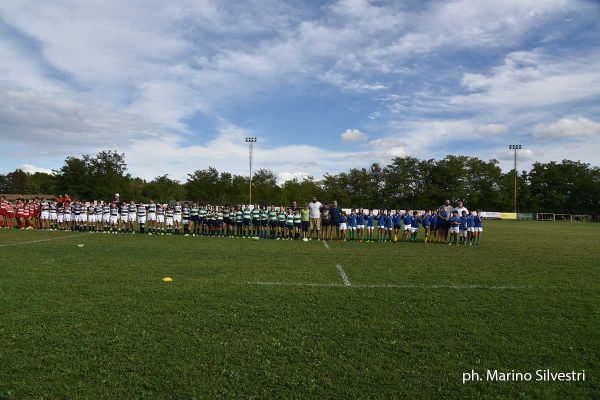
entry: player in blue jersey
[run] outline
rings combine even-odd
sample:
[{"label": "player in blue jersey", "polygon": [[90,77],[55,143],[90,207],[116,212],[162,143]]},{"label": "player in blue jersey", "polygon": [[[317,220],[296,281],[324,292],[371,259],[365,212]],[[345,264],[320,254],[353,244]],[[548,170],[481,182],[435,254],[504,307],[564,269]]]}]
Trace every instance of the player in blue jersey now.
[{"label": "player in blue jersey", "polygon": [[340,236],[342,241],[346,241],[347,220],[346,212],[342,211],[340,216],[339,219],[339,230]]},{"label": "player in blue jersey", "polygon": [[386,212],[385,210],[379,210],[379,214],[377,215],[378,233],[378,241],[381,242],[383,241],[384,237],[385,228]]},{"label": "player in blue jersey", "polygon": [[424,242],[427,243],[429,238],[429,232],[430,222],[431,216],[428,210],[425,210],[421,223],[424,229]]},{"label": "player in blue jersey", "polygon": [[451,215],[450,220],[450,239],[448,245],[457,244],[458,244],[458,238],[460,231],[460,219],[458,215],[458,211],[454,210]]},{"label": "player in blue jersey", "polygon": [[372,242],[373,240],[373,234],[374,226],[375,216],[372,209],[369,209],[369,211],[366,217],[367,227],[367,237],[368,242]]},{"label": "player in blue jersey", "polygon": [[402,219],[402,215],[399,209],[395,209],[397,210],[393,216],[394,239],[393,239],[396,243],[399,239],[399,234],[401,227]]},{"label": "player in blue jersey", "polygon": [[431,214],[430,223],[430,236],[428,242],[437,242],[437,231],[438,211],[436,210],[432,210]]},{"label": "player in blue jersey", "polygon": [[479,245],[482,232],[483,232],[483,219],[481,215],[481,211],[478,209],[474,218],[474,232],[475,236],[473,240],[475,245]]},{"label": "player in blue jersey", "polygon": [[413,214],[411,222],[411,242],[416,242],[416,240],[418,233],[419,228],[421,221],[420,217],[419,219],[418,211],[414,211]]},{"label": "player in blue jersey", "polygon": [[363,242],[364,238],[365,218],[365,216],[363,208],[362,209],[361,207],[356,215],[357,225],[357,235],[359,242]]},{"label": "player in blue jersey", "polygon": [[450,226],[449,221],[449,216],[445,209],[441,208],[438,213],[437,228],[437,238],[439,242],[446,243],[448,236],[448,231]]},{"label": "player in blue jersey", "polygon": [[461,215],[460,218],[460,244],[465,245],[467,242],[467,223],[468,221],[467,212],[463,210]]},{"label": "player in blue jersey", "polygon": [[411,230],[412,218],[411,211],[408,207],[402,217],[402,222],[404,223],[404,227],[402,241],[406,241]]},{"label": "player in blue jersey", "polygon": [[471,245],[473,244],[474,233],[475,231],[475,223],[474,221],[476,212],[472,212],[468,215],[467,220],[467,240],[470,246]]},{"label": "player in blue jersey", "polygon": [[348,225],[349,239],[351,240],[355,240],[355,236],[357,227],[357,224],[356,209],[351,209],[350,215],[348,217]]},{"label": "player in blue jersey", "polygon": [[387,238],[386,240],[391,242],[393,238],[392,239],[393,233],[393,217],[391,209],[388,209],[387,212],[385,222],[385,234]]}]

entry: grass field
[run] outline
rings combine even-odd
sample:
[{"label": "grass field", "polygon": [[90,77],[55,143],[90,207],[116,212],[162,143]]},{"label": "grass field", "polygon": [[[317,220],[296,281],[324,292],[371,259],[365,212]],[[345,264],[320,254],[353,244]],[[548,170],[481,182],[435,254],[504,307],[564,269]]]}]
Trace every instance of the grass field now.
[{"label": "grass field", "polygon": [[[588,223],[487,222],[480,247],[461,247],[419,243],[367,243],[309,242],[128,235],[114,235],[0,230],[0,397],[20,399],[172,398],[187,399],[212,397],[273,398],[596,398],[600,397],[600,225]],[[558,372],[586,370],[585,382],[481,382],[462,384],[462,374],[473,369],[484,375],[486,369],[528,372],[546,368]],[[161,281],[166,275],[174,279],[170,284]]]}]

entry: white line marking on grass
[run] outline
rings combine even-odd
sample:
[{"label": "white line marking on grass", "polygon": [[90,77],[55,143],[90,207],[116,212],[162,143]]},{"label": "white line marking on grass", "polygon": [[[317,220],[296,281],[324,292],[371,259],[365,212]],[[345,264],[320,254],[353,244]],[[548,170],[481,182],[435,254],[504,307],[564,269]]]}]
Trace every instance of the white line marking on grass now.
[{"label": "white line marking on grass", "polygon": [[257,282],[247,282],[247,284],[257,285],[276,286],[299,286],[320,287],[343,287],[343,285],[335,283],[306,283],[284,282],[267,282],[259,281]]},{"label": "white line marking on grass", "polygon": [[477,289],[500,290],[509,290],[528,289],[532,287],[528,286],[497,285],[483,285],[479,284],[465,285],[434,284],[433,284],[354,284],[353,287],[366,288],[392,288],[415,289],[453,289],[457,290],[468,289]]},{"label": "white line marking on grass", "polygon": [[325,247],[329,250],[330,250],[330,248],[328,244],[328,243],[324,240],[322,241]]},{"label": "white line marking on grass", "polygon": [[277,286],[290,286],[313,287],[346,287],[366,289],[383,289],[387,288],[394,289],[442,289],[465,290],[477,289],[494,290],[508,290],[531,289],[533,288],[530,286],[507,286],[485,285],[480,285],[476,284],[472,285],[456,285],[434,284],[426,285],[408,284],[404,285],[394,284],[351,284],[321,283],[311,283],[289,282],[272,282],[260,281],[258,282],[245,282],[248,284],[254,285]]},{"label": "white line marking on grass", "polygon": [[16,246],[21,245],[27,244],[31,244],[48,241],[64,239],[77,237],[87,235],[90,233],[83,233],[81,234],[67,236],[63,236],[50,238],[36,240],[32,241],[20,242],[16,243],[0,244],[0,247]]},{"label": "white line marking on grass", "polygon": [[337,270],[341,277],[344,285],[346,287],[351,285],[348,277],[346,273],[343,269],[341,265],[337,264],[336,266]]}]

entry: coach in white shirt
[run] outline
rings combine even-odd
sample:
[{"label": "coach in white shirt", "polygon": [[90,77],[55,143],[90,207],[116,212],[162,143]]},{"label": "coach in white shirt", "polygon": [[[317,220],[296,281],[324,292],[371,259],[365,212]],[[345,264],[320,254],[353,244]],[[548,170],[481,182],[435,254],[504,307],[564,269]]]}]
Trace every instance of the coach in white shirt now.
[{"label": "coach in white shirt", "polygon": [[317,240],[319,237],[319,232],[321,228],[321,211],[322,203],[319,202],[316,197],[313,197],[312,202],[308,203],[309,211],[310,224],[311,238],[316,229],[316,234]]},{"label": "coach in white shirt", "polygon": [[458,205],[455,209],[455,211],[458,211],[458,215],[461,216],[463,211],[468,215],[468,210],[464,205],[462,201],[460,201],[459,200]]}]

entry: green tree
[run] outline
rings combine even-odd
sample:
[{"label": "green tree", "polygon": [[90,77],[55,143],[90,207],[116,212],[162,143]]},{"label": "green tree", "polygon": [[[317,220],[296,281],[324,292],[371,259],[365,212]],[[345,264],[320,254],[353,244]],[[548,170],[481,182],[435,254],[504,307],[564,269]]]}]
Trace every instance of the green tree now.
[{"label": "green tree", "polygon": [[142,192],[145,199],[153,199],[158,202],[163,203],[167,203],[179,199],[186,199],[186,191],[179,181],[170,179],[167,174],[160,176],[145,184]]}]

